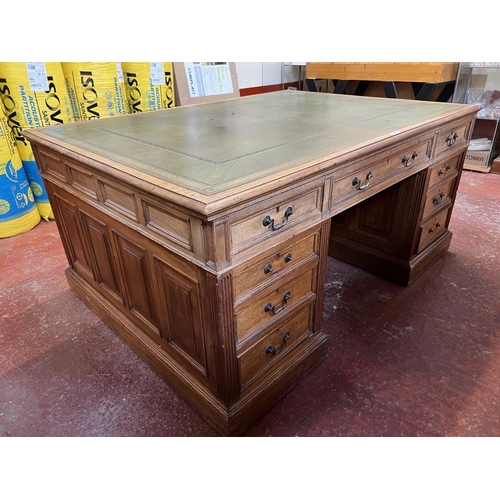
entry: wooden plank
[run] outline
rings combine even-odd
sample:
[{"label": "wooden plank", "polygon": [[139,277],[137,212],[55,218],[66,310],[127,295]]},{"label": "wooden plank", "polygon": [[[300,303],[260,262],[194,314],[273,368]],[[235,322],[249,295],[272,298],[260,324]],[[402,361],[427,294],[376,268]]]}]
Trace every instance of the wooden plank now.
[{"label": "wooden plank", "polygon": [[424,62],[413,62],[409,63],[399,62],[377,63],[379,62],[346,62],[342,63],[332,62],[306,62],[306,78],[354,80],[381,81],[410,82],[437,83],[455,80],[459,63],[435,62],[430,63]]},{"label": "wooden plank", "polygon": [[476,171],[478,172],[489,173],[491,169],[491,167],[489,166],[480,166],[464,164],[463,167],[464,170]]}]

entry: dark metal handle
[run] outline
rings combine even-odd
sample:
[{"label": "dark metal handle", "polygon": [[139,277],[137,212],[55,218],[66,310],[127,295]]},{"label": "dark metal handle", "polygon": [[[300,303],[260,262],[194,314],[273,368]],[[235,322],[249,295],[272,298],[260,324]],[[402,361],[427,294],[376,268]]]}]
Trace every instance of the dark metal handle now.
[{"label": "dark metal handle", "polygon": [[366,180],[367,182],[363,185],[361,185],[362,180],[355,177],[352,181],[352,185],[356,187],[357,189],[362,190],[366,189],[370,184],[370,180],[373,176],[373,174],[369,171],[366,176]]},{"label": "dark metal handle", "polygon": [[445,174],[444,173],[442,169],[441,169],[437,172],[438,176]]},{"label": "dark metal handle", "polygon": [[267,274],[272,271],[272,265],[268,263],[264,268],[264,273]]},{"label": "dark metal handle", "polygon": [[437,205],[438,204],[440,203],[445,195],[444,192],[440,192],[438,196],[439,197],[434,196],[432,202]]},{"label": "dark metal handle", "polygon": [[290,291],[286,291],[283,297],[283,300],[282,304],[278,307],[279,306],[274,306],[270,303],[266,304],[264,308],[264,312],[272,312],[273,315],[279,313],[285,309],[287,302],[291,297],[291,295]]},{"label": "dark metal handle", "polygon": [[284,262],[287,263],[289,263],[292,259],[292,255],[291,253],[287,253],[284,258]]},{"label": "dark metal handle", "polygon": [[[442,226],[441,225],[439,222],[438,222],[435,223],[435,227],[436,229]],[[430,234],[434,232],[434,229],[430,228],[429,227],[428,233]]]},{"label": "dark metal handle", "polygon": [[288,222],[288,218],[293,214],[293,208],[289,205],[285,210],[284,215],[283,222],[277,225],[275,225],[275,221],[268,215],[263,219],[262,223],[264,227],[271,225],[272,230],[278,230],[285,226]]},{"label": "dark metal handle", "polygon": [[450,170],[451,168],[451,167],[448,163],[445,167],[446,170]]},{"label": "dark metal handle", "polygon": [[452,137],[448,136],[446,138],[446,142],[448,146],[452,146],[456,141],[459,136],[458,137],[458,133],[455,132]]},{"label": "dark metal handle", "polygon": [[412,160],[410,161],[405,154],[402,159],[402,162],[406,168],[412,165],[415,159],[418,155],[418,154],[415,150],[412,155]]},{"label": "dark metal handle", "polygon": [[265,354],[277,355],[278,354],[282,351],[286,344],[287,340],[289,340],[291,337],[288,331],[284,335],[283,340],[283,344],[278,348],[273,348],[270,344],[266,349]]}]

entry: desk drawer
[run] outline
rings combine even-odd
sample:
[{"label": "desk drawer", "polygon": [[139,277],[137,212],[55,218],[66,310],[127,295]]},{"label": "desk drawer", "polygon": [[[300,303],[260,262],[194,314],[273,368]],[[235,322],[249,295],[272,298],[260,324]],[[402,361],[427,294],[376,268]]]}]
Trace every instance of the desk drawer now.
[{"label": "desk drawer", "polygon": [[231,236],[231,251],[233,255],[284,233],[289,233],[289,228],[296,228],[298,224],[304,222],[310,227],[320,222],[322,215],[323,184],[322,179],[308,183],[302,186],[255,204],[230,216]]},{"label": "desk drawer", "polygon": [[268,327],[272,323],[285,317],[299,305],[316,296],[317,282],[317,267],[318,259],[306,264],[293,273],[270,285],[235,307],[236,338],[238,342],[249,339],[260,330]]},{"label": "desk drawer", "polygon": [[428,190],[422,219],[424,222],[427,218],[447,204],[451,203],[454,194],[454,190],[457,178],[456,174],[452,179],[435,185]]},{"label": "desk drawer", "polygon": [[277,246],[262,254],[241,266],[236,269],[233,274],[234,292],[236,301],[240,300],[240,297],[251,290],[256,287],[264,287],[269,282],[276,279],[281,274],[291,268],[296,267],[309,258],[313,258],[319,256],[319,233],[316,229],[298,237]]},{"label": "desk drawer", "polygon": [[284,360],[292,349],[312,332],[313,328],[314,306],[315,302],[311,302],[302,307],[292,316],[286,321],[281,323],[275,328],[265,334],[255,343],[241,350],[237,355],[238,359],[240,383],[242,388],[257,377],[260,374]]},{"label": "desk drawer", "polygon": [[446,229],[447,221],[450,208],[449,208],[442,211],[438,214],[432,218],[426,223],[421,226],[421,232],[419,242],[417,248],[417,253],[421,250],[429,243],[436,238],[440,233]]},{"label": "desk drawer", "polygon": [[459,163],[460,155],[458,155],[437,164],[430,168],[430,177],[429,184],[430,186],[446,177],[447,176],[456,172],[458,168]]},{"label": "desk drawer", "polygon": [[[427,136],[410,142],[399,147],[386,150],[363,161],[350,166],[335,174],[330,203],[337,210],[344,200],[350,200],[354,197],[359,196],[366,191],[371,193],[371,188],[376,186],[388,178],[414,170],[416,171],[415,167],[422,167],[429,163],[432,146],[432,138]],[[352,205],[350,202],[347,206]]]},{"label": "desk drawer", "polygon": [[467,122],[465,123],[456,123],[449,126],[440,131],[437,137],[436,144],[435,155],[436,157],[443,153],[449,153],[466,147],[469,135],[471,123]]}]

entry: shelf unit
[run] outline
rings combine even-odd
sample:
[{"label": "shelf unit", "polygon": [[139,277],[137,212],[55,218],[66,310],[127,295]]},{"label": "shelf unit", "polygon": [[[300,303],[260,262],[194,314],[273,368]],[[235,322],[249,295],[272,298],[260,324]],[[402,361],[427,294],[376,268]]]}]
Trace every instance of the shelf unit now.
[{"label": "shelf unit", "polygon": [[500,152],[500,134],[499,130],[500,112],[500,62],[461,62],[459,66],[453,99],[455,103],[476,104],[483,106],[481,111],[477,114],[472,139],[486,138],[491,140],[491,147],[486,154],[469,150],[464,164],[465,169],[483,172],[490,172],[491,164]]}]

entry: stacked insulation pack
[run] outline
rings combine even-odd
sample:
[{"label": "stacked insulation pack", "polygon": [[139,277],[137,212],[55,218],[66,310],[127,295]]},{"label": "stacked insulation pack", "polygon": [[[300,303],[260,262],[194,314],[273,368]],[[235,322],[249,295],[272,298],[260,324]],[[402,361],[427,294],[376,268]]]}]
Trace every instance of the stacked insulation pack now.
[{"label": "stacked insulation pack", "polygon": [[125,93],[121,63],[117,62],[61,62],[66,83],[68,87],[74,114],[77,121],[83,121],[128,114],[129,108]]},{"label": "stacked insulation pack", "polygon": [[0,107],[0,238],[10,237],[30,230],[40,222],[41,218],[34,199],[33,193],[31,189],[11,130],[7,122],[7,118]]},{"label": "stacked insulation pack", "polygon": [[130,108],[130,113],[135,113],[170,108],[175,106],[173,68],[171,62],[123,62],[122,66],[124,77],[126,95]]},{"label": "stacked insulation pack", "polygon": [[38,170],[29,141],[20,133],[25,129],[50,126],[74,122],[74,117],[62,69],[61,63],[25,62],[18,63],[14,62],[9,63],[1,62],[0,67],[0,92],[1,106],[16,142],[19,153],[41,217],[47,220],[54,218],[43,182]]}]

